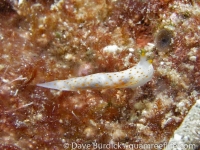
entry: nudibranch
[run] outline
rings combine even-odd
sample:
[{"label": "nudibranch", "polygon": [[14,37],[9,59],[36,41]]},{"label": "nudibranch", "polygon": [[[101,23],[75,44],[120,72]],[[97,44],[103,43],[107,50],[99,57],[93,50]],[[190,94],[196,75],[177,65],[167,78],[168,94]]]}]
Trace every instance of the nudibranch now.
[{"label": "nudibranch", "polygon": [[99,89],[120,88],[135,88],[143,85],[152,79],[153,73],[154,71],[152,63],[152,60],[147,60],[147,57],[144,51],[141,54],[139,63],[131,68],[123,71],[106,73],[98,73],[85,76],[81,77],[77,77],[64,80],[59,80],[38,84],[36,86],[64,91],[73,91],[89,89]]}]

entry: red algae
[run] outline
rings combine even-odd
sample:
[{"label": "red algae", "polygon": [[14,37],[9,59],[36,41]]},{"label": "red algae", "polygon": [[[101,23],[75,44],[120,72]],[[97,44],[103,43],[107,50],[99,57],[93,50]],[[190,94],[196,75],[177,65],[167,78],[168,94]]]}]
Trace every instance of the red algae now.
[{"label": "red algae", "polygon": [[[134,144],[166,144],[188,113],[193,104],[199,99],[200,75],[200,52],[199,48],[200,38],[199,2],[187,0],[152,0],[148,1],[134,0],[118,0],[114,1],[86,0],[60,0],[56,1],[50,0],[44,0],[18,1],[7,0],[0,3],[0,54],[0,114],[1,118],[0,125],[0,149],[74,149],[84,149],[83,144],[88,144],[92,150],[98,145],[98,149],[125,149]],[[155,71],[153,79],[143,86],[135,89],[110,89],[64,92],[37,87],[36,84],[55,80],[59,80],[101,72],[111,72],[120,71],[134,66],[139,60],[139,48],[144,48],[149,58],[153,58],[153,64]],[[158,49],[154,43],[157,33],[162,30],[166,30],[172,32],[174,36],[170,36],[172,45],[165,51]],[[113,52],[104,51],[105,46],[113,46],[119,48]],[[121,147],[103,147],[108,146],[121,143]],[[133,149],[148,149],[143,147],[136,147]]]}]

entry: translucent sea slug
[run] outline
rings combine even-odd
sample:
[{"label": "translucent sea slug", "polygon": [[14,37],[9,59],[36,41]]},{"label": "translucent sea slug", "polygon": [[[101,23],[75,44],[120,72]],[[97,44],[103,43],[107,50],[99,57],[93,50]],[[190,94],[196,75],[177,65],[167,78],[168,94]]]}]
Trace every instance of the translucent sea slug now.
[{"label": "translucent sea slug", "polygon": [[98,89],[119,88],[133,88],[144,85],[146,83],[152,79],[153,74],[154,70],[152,65],[151,60],[147,60],[146,56],[144,52],[142,52],[139,63],[133,67],[129,69],[122,71],[118,72],[102,73],[98,73],[85,76],[81,77],[72,78],[65,80],[57,80],[55,81],[38,84],[37,85],[37,86],[64,91],[72,91],[88,89]]}]

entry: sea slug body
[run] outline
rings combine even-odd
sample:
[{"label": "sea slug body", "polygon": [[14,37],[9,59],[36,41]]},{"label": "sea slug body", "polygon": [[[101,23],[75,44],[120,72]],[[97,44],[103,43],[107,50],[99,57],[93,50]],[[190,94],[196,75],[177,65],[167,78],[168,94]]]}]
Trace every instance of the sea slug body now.
[{"label": "sea slug body", "polygon": [[138,64],[129,69],[122,71],[119,72],[101,73],[92,74],[87,76],[72,78],[65,80],[57,80],[55,81],[38,84],[36,85],[38,86],[53,89],[64,91],[74,91],[88,89],[99,89],[120,88],[135,88],[143,85],[152,79],[153,74],[154,70],[152,64],[150,60],[147,60],[146,56],[144,52],[142,52],[140,60]]}]

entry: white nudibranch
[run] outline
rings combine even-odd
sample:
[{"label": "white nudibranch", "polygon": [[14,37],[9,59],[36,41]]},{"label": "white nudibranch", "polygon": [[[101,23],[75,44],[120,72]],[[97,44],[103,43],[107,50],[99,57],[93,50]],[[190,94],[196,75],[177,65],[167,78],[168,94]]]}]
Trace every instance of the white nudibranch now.
[{"label": "white nudibranch", "polygon": [[153,73],[154,71],[151,60],[147,60],[146,56],[144,52],[142,52],[139,63],[133,67],[129,69],[122,71],[118,72],[102,73],[98,73],[85,76],[81,77],[72,78],[65,80],[57,80],[55,81],[38,84],[36,85],[38,86],[53,89],[64,91],[72,91],[88,89],[99,89],[120,88],[135,88],[143,85],[152,79]]}]

